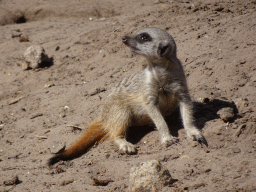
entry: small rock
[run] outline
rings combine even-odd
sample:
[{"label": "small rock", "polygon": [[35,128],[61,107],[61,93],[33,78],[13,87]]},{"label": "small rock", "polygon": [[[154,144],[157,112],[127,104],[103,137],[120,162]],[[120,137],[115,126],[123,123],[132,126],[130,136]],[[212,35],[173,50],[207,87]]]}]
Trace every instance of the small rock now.
[{"label": "small rock", "polygon": [[210,99],[208,98],[201,98],[201,102],[204,103],[209,103],[210,101]]},{"label": "small rock", "polygon": [[52,154],[56,154],[61,152],[65,149],[66,145],[66,143],[58,142],[53,142],[50,147],[50,151]]},{"label": "small rock", "polygon": [[237,147],[233,148],[232,147],[232,152],[235,153],[240,153],[241,151],[241,149]]},{"label": "small rock", "polygon": [[48,88],[51,87],[56,85],[52,83],[46,83],[44,86],[44,88]]},{"label": "small rock", "polygon": [[107,156],[105,156],[107,160],[110,156],[109,152],[108,154],[105,155]]},{"label": "small rock", "polygon": [[59,174],[67,171],[65,170],[61,167],[56,167],[56,169],[52,172],[50,173],[53,174]]},{"label": "small rock", "polygon": [[37,113],[33,114],[30,118],[30,119],[34,119],[38,117],[43,116],[43,113]]},{"label": "small rock", "polygon": [[156,4],[163,4],[168,2],[168,0],[156,0],[155,3]]},{"label": "small rock", "polygon": [[249,103],[247,98],[237,98],[239,99],[235,99],[234,101],[237,108],[238,109],[240,109],[244,107],[247,107]]},{"label": "small rock", "polygon": [[37,68],[41,67],[43,62],[49,62],[49,58],[48,57],[45,53],[45,51],[43,47],[39,45],[35,45],[30,47],[25,51],[23,56],[24,58],[24,60],[22,64],[22,68],[25,70],[29,69],[30,68],[34,69]]},{"label": "small rock", "polygon": [[211,172],[211,169],[209,168],[203,171],[206,173]]},{"label": "small rock", "polygon": [[89,92],[88,95],[93,96],[99,93],[106,91],[106,89],[104,88],[98,88],[94,89],[94,90]]},{"label": "small rock", "polygon": [[29,41],[29,37],[25,36],[20,36],[19,39],[20,42],[28,42]]},{"label": "small rock", "polygon": [[239,137],[243,130],[244,130],[246,126],[247,125],[244,124],[240,125],[237,129],[237,130],[234,135],[235,137]]},{"label": "small rock", "polygon": [[239,60],[239,64],[245,64],[246,62],[246,60]]},{"label": "small rock", "polygon": [[179,158],[182,159],[189,159],[191,158],[187,155],[183,155]]},{"label": "small rock", "polygon": [[20,37],[22,34],[21,32],[15,31],[12,33],[12,38]]},{"label": "small rock", "polygon": [[146,162],[137,164],[135,167],[131,168],[130,179],[130,191],[134,192],[135,191],[146,192],[150,192],[157,191],[161,189],[165,186],[171,183],[172,179],[172,178],[169,172],[159,161],[155,160],[151,160]]},{"label": "small rock", "polygon": [[4,181],[4,185],[15,185],[20,183],[20,181],[17,175],[12,178],[12,179]]},{"label": "small rock", "polygon": [[233,179],[241,178],[241,175],[237,174],[236,173],[233,177]]},{"label": "small rock", "polygon": [[69,179],[71,180],[65,180],[63,181],[59,184],[56,186],[65,186],[71,183],[74,183],[75,182],[74,179]]},{"label": "small rock", "polygon": [[249,161],[245,161],[247,160],[243,161],[240,163],[243,165],[249,165]]},{"label": "small rock", "polygon": [[193,191],[201,187],[205,187],[205,183],[198,183],[191,186],[187,187],[184,188],[184,191]]},{"label": "small rock", "polygon": [[205,154],[206,153],[210,153],[210,150],[208,149],[204,149]]},{"label": "small rock", "polygon": [[223,108],[217,112],[217,114],[224,122],[228,122],[232,121],[235,117],[234,109],[230,107],[225,107],[227,108]]},{"label": "small rock", "polygon": [[172,161],[174,159],[178,159],[180,156],[180,154],[175,154],[171,156]]},{"label": "small rock", "polygon": [[99,180],[95,178],[93,178],[93,186],[106,186],[111,182],[113,182],[113,180],[109,179],[103,180]]},{"label": "small rock", "polygon": [[183,170],[184,174],[186,174],[188,176],[193,176],[191,175],[195,172],[194,171],[193,169],[187,169]]},{"label": "small rock", "polygon": [[58,51],[60,48],[58,45],[55,49],[55,51]]}]

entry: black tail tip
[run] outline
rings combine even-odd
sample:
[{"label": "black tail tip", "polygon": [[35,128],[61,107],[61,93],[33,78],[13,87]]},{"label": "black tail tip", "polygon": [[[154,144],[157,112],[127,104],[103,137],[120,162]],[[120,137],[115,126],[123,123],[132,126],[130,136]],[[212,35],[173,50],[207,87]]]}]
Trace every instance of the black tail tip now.
[{"label": "black tail tip", "polygon": [[47,164],[48,164],[49,167],[60,161],[66,159],[62,156],[64,155],[58,154],[56,154],[56,155],[49,159]]}]

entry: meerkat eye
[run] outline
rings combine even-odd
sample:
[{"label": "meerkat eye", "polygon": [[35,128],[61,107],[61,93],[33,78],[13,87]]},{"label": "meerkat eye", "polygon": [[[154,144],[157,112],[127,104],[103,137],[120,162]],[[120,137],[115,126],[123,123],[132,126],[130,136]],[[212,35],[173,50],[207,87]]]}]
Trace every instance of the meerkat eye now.
[{"label": "meerkat eye", "polygon": [[145,35],[145,34],[141,36],[141,40],[147,41],[148,39],[148,35]]},{"label": "meerkat eye", "polygon": [[140,34],[138,37],[138,41],[142,43],[147,41],[151,41],[153,39],[148,35],[150,34],[144,33]]}]

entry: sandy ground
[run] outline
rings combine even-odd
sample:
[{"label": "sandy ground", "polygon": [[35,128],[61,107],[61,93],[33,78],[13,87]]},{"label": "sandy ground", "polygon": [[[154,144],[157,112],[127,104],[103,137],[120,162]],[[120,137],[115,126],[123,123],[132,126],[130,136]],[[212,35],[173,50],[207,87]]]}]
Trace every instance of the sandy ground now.
[{"label": "sandy ground", "polygon": [[[170,172],[174,180],[172,185],[164,187],[162,191],[207,191],[211,192],[222,191],[256,191],[255,179],[256,175],[256,115],[256,38],[256,2],[251,0],[219,0],[194,1],[176,0],[159,3],[155,0],[128,1],[108,0],[55,0],[51,1],[39,0],[0,0],[0,149],[0,191],[128,191],[130,168],[138,163],[153,159],[159,160]],[[166,30],[174,37],[178,48],[178,57],[183,63],[191,95],[195,102],[197,123],[202,130],[209,144],[208,148],[188,139],[181,124],[178,112],[167,118],[171,131],[180,141],[167,149],[160,145],[158,134],[153,126],[131,129],[129,139],[138,146],[138,155],[121,155],[115,145],[108,140],[92,149],[81,157],[68,162],[60,162],[50,169],[46,164],[51,155],[50,149],[54,142],[66,143],[67,148],[79,137],[82,131],[71,126],[85,127],[99,114],[101,106],[114,85],[126,76],[140,71],[145,63],[144,59],[129,52],[121,41],[122,36],[131,34],[143,28],[153,26]],[[35,70],[23,70],[20,65],[23,53],[30,45],[42,45],[49,57],[53,58],[53,65]],[[217,115],[217,111],[227,106],[230,101],[234,101],[238,110],[236,118],[230,123],[223,122]],[[106,186],[93,186],[93,178],[102,180],[107,179],[114,180]],[[14,176],[19,176],[16,184],[6,185]],[[209,98],[210,102],[202,103],[202,98]],[[28,40],[20,42],[20,36]]]}]

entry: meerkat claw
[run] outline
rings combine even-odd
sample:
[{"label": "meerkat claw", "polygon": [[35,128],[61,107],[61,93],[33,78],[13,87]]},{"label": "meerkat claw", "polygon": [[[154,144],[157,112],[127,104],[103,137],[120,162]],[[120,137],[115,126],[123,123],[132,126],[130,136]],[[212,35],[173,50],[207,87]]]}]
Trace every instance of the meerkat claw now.
[{"label": "meerkat claw", "polygon": [[166,147],[168,147],[174,144],[179,142],[179,139],[175,137],[171,137],[173,138],[163,141],[162,144]]},{"label": "meerkat claw", "polygon": [[203,135],[197,136],[199,135],[192,135],[194,141],[197,141],[198,143],[206,145],[208,148],[208,143],[204,136]]}]

